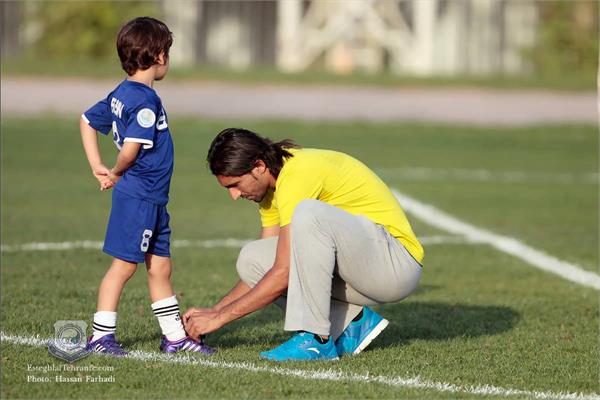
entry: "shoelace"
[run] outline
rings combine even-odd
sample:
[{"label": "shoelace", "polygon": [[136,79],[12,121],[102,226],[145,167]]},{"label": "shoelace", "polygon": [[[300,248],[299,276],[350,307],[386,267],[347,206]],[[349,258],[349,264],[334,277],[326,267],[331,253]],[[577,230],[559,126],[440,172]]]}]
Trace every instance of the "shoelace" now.
[{"label": "shoelace", "polygon": [[198,350],[203,353],[209,354],[213,353],[212,349],[202,343],[189,339],[187,342],[189,346],[183,350],[188,351],[194,351],[194,352]]},{"label": "shoelace", "polygon": [[281,344],[281,345],[277,348],[281,350],[289,348],[294,348],[298,346],[301,343],[307,340],[308,339],[304,336],[307,334],[302,335],[304,334],[297,333],[285,342]]},{"label": "shoelace", "polygon": [[122,349],[121,344],[116,341],[107,341],[103,346],[108,350],[119,350],[124,352],[123,347]]}]

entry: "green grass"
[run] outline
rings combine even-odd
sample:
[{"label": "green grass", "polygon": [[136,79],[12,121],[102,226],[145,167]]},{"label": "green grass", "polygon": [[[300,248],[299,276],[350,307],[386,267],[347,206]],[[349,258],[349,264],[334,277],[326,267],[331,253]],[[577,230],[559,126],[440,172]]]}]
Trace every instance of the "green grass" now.
[{"label": "green grass", "polygon": [[[347,75],[336,74],[317,68],[297,73],[283,73],[271,67],[256,67],[243,72],[224,68],[203,65],[195,67],[172,67],[169,73],[169,79],[188,81],[192,80],[213,81],[253,85],[257,84],[338,85],[349,85],[395,87],[449,87],[483,87],[512,90],[531,89],[547,89],[563,91],[596,91],[596,74],[584,72],[573,74],[550,75],[538,73],[527,75],[513,75],[438,77],[425,77],[401,76],[390,73],[372,74],[358,72]],[[72,61],[28,58],[10,59],[2,61],[2,74],[6,77],[29,77],[33,76],[54,77],[116,78],[124,75],[117,59],[109,61]]]},{"label": "green grass", "polygon": [[[206,169],[204,159],[208,144],[217,131],[227,126],[245,126],[276,139],[291,137],[304,146],[337,149],[350,153],[381,173],[385,181],[400,191],[477,226],[514,238],[595,273],[598,267],[598,183],[534,181],[539,174],[570,174],[576,177],[598,171],[598,137],[594,126],[535,127],[504,129],[404,124],[327,124],[274,121],[257,122],[174,119],[170,123],[176,147],[176,163],[169,207],[174,239],[254,238],[260,225],[254,204],[231,200]],[[598,393],[598,331],[599,317],[598,292],[535,269],[518,259],[484,245],[426,245],[425,270],[419,289],[403,302],[376,307],[392,324],[363,354],[334,363],[290,363],[283,368],[310,371],[330,369],[348,374],[410,378],[418,376],[423,380],[465,386],[489,385],[533,391]],[[80,146],[76,121],[48,117],[36,119],[2,119],[2,244],[102,239],[110,206],[110,193],[98,191]],[[2,398],[480,398],[489,396],[397,387],[374,383],[329,382],[287,377],[265,372],[88,357],[75,365],[113,365],[116,384],[56,383],[26,384],[27,365],[63,364],[43,349],[2,342]],[[96,249],[62,251],[2,253],[2,332],[18,335],[52,337],[54,322],[61,319],[89,319],[94,310],[97,287],[111,259]],[[174,284],[183,308],[211,304],[235,283],[236,249],[205,249],[173,248]],[[284,341],[282,314],[274,305],[210,334],[208,341],[219,349],[214,362],[245,362],[264,367],[280,366],[258,360],[258,353]],[[160,334],[149,305],[143,267],[127,286],[120,305],[119,335],[128,349],[156,352]],[[528,182],[474,181],[460,179],[410,178],[393,172],[415,167],[435,169],[481,169],[497,173],[519,171],[534,177]],[[409,216],[418,236],[445,234]],[[100,138],[107,163],[113,163],[115,152],[109,138]]]}]

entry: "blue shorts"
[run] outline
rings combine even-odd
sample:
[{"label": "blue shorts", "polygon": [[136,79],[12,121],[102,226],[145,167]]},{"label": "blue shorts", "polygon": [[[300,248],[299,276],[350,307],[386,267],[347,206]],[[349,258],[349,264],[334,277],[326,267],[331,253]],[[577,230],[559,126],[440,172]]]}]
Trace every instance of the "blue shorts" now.
[{"label": "blue shorts", "polygon": [[161,206],[147,201],[132,197],[113,189],[112,198],[112,206],[103,248],[104,252],[116,258],[133,263],[144,263],[146,253],[167,257],[170,257],[170,240],[169,215],[165,206]]}]

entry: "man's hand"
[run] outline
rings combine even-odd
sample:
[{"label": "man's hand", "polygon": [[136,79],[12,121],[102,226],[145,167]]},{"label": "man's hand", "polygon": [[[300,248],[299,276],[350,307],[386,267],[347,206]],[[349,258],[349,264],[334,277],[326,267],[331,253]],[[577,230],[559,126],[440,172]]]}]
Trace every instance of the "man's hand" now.
[{"label": "man's hand", "polygon": [[213,308],[207,308],[191,307],[183,314],[182,319],[185,323],[192,314],[197,312],[202,313],[208,313],[215,312],[217,311]]},{"label": "man's hand", "polygon": [[213,311],[210,309],[194,309],[194,311],[188,310],[184,315],[183,320],[186,332],[194,339],[198,339],[200,335],[204,335],[215,331],[224,326],[219,317],[220,316],[219,312]]}]

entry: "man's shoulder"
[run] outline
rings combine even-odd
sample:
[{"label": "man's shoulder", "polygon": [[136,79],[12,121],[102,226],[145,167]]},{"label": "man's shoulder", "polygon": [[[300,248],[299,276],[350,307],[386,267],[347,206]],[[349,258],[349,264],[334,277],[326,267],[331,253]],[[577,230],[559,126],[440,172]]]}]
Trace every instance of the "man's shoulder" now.
[{"label": "man's shoulder", "polygon": [[338,162],[350,157],[344,153],[332,150],[313,148],[300,148],[291,150],[293,157],[289,157],[284,164],[284,168],[288,167],[288,169],[303,168],[315,168],[324,163]]},{"label": "man's shoulder", "polygon": [[325,157],[328,153],[332,153],[332,151],[328,150],[313,148],[294,148],[290,149],[286,149],[293,155],[285,161],[287,162],[305,162]]},{"label": "man's shoulder", "polygon": [[301,148],[292,150],[293,157],[287,158],[280,172],[278,183],[282,181],[290,182],[298,180],[305,181],[309,178],[319,179],[331,169],[332,165],[339,161],[336,155],[344,155],[334,151],[312,148]]}]

